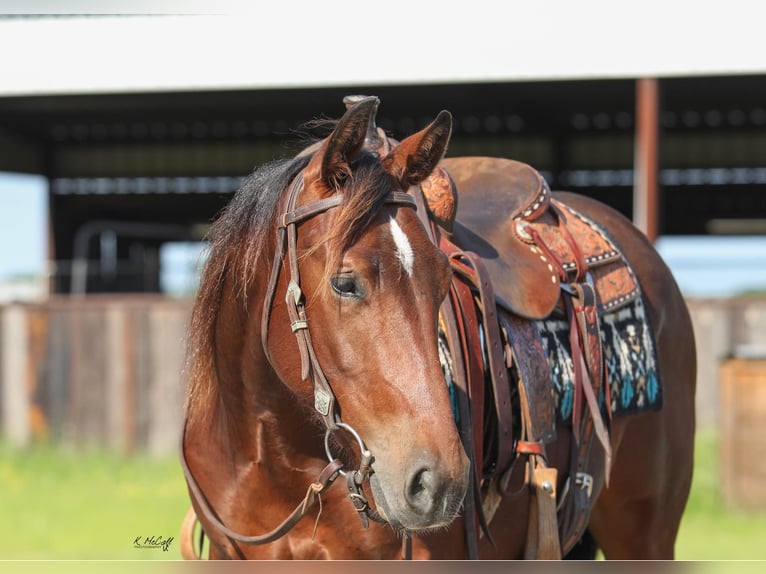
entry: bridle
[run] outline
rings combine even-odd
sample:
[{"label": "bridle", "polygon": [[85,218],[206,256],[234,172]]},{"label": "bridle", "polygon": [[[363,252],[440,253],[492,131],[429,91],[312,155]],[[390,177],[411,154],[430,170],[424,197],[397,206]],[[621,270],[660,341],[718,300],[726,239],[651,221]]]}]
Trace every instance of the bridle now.
[{"label": "bridle", "polygon": [[[271,362],[268,346],[268,332],[275,293],[281,269],[286,258],[290,273],[290,279],[285,296],[285,300],[292,330],[297,339],[301,360],[301,380],[311,377],[314,393],[314,408],[321,415],[328,431],[337,430],[340,418],[337,412],[335,396],[321,367],[312,346],[305,309],[305,303],[300,284],[300,272],[298,263],[297,228],[299,224],[340,205],[344,199],[342,195],[336,194],[296,208],[297,199],[303,187],[303,177],[301,172],[294,180],[289,190],[284,214],[279,218],[277,245],[265,297],[261,323],[261,338],[265,354]],[[384,199],[385,203],[402,205],[416,209],[416,202],[412,195],[402,192],[392,192]]]},{"label": "bridle", "polygon": [[[314,408],[321,416],[326,428],[324,446],[329,462],[309,486],[304,498],[287,518],[273,530],[261,535],[243,535],[230,529],[220,520],[202,492],[186,461],[183,445],[186,428],[185,420],[181,437],[180,461],[192,497],[207,523],[231,539],[247,545],[259,545],[271,542],[287,534],[308,512],[320,498],[321,494],[341,475],[345,478],[351,501],[365,528],[369,525],[368,518],[378,522],[387,522],[370,505],[361,487],[370,477],[374,458],[355,429],[341,420],[335,396],[314,351],[309,331],[304,298],[300,285],[300,273],[298,261],[297,230],[299,224],[342,204],[345,196],[337,194],[296,207],[299,195],[305,184],[302,171],[293,180],[288,192],[284,212],[277,221],[277,242],[266,292],[261,320],[261,336],[264,353],[269,361],[273,365],[268,347],[268,331],[279,277],[283,264],[289,268],[290,276],[285,298],[291,329],[296,336],[301,359],[301,380],[311,379],[314,395]],[[330,434],[341,429],[352,435],[361,449],[360,467],[354,471],[344,471],[342,462],[332,456],[329,446]],[[392,192],[384,199],[384,203],[410,207],[417,210],[415,196],[402,192]],[[411,554],[410,537],[405,536],[405,555]]]}]

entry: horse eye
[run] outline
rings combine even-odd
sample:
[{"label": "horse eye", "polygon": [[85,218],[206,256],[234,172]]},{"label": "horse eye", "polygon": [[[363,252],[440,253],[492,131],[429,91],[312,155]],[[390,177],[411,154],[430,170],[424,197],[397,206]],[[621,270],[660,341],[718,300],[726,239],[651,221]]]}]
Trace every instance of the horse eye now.
[{"label": "horse eye", "polygon": [[362,298],[364,294],[362,289],[353,275],[345,274],[332,277],[331,281],[331,285],[334,291],[343,297],[347,297]]}]

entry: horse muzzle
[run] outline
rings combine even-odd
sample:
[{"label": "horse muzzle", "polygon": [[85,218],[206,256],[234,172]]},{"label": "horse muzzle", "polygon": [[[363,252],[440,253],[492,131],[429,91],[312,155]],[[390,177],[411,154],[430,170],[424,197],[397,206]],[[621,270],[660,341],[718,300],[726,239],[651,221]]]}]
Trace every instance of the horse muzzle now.
[{"label": "horse muzzle", "polygon": [[458,516],[462,508],[468,485],[470,465],[461,447],[453,457],[446,459],[436,454],[422,451],[405,465],[399,464],[400,472],[388,474],[382,469],[382,465],[376,464],[375,467],[381,467],[381,471],[377,470],[371,477],[370,484],[379,511],[395,529],[415,533],[446,527]]}]

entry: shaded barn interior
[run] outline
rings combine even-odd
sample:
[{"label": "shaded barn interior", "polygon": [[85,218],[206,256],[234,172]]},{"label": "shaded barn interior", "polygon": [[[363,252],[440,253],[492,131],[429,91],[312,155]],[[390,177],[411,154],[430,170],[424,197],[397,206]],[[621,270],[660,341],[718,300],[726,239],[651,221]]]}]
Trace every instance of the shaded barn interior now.
[{"label": "shaded barn interior", "polygon": [[[0,99],[0,170],[43,174],[49,181],[49,260],[55,263],[51,286],[53,292],[160,292],[160,247],[168,242],[198,242],[246,174],[266,161],[294,154],[302,146],[301,127],[309,119],[339,117],[343,111],[342,97],[351,93],[376,94],[381,100],[377,121],[392,137],[401,138],[424,126],[443,108],[452,112],[455,123],[449,155],[500,155],[523,161],[542,171],[553,188],[590,194],[632,217],[635,154],[636,80],[593,80],[266,90],[5,97]],[[660,78],[658,226],[660,235],[750,234],[766,232],[766,76]]]}]

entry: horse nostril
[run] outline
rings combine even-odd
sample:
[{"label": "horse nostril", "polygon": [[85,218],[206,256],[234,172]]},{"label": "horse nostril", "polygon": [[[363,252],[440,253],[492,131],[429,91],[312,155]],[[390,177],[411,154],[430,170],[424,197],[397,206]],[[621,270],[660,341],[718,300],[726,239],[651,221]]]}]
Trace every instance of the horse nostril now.
[{"label": "horse nostril", "polygon": [[417,511],[426,513],[430,511],[435,502],[435,490],[437,490],[437,481],[433,472],[428,467],[424,467],[413,473],[406,487],[405,496],[408,504]]}]

